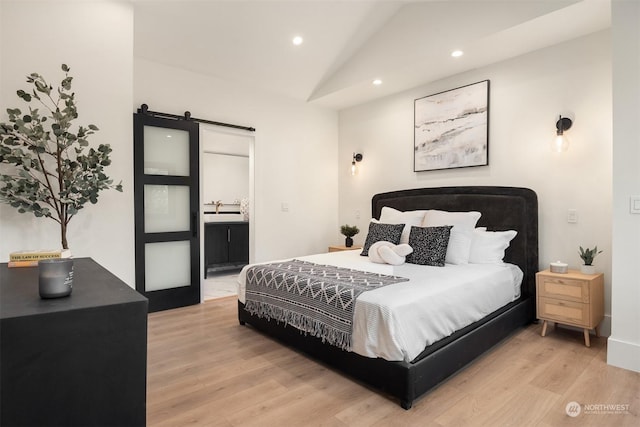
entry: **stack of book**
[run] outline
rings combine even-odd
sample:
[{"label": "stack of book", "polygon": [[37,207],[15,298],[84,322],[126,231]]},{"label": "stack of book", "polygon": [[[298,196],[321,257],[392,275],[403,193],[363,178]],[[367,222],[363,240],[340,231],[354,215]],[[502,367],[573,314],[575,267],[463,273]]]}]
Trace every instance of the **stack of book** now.
[{"label": "stack of book", "polygon": [[37,267],[39,260],[59,258],[71,258],[71,251],[68,249],[54,249],[52,250],[31,250],[19,251],[10,253],[8,265],[9,268],[18,267]]}]

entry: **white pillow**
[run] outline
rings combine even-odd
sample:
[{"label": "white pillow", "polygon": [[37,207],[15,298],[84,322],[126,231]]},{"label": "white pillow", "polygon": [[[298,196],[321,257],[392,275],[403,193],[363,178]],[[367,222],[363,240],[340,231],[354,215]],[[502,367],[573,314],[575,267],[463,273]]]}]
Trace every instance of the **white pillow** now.
[{"label": "white pillow", "polygon": [[436,210],[428,210],[423,221],[423,227],[445,226],[449,225],[453,226],[450,235],[445,262],[451,264],[468,264],[469,258],[473,236],[475,226],[481,216],[480,212],[473,211],[467,212],[451,212]]},{"label": "white pillow", "polygon": [[411,229],[411,226],[421,226],[427,211],[426,210],[400,211],[390,207],[384,206],[381,211],[380,222],[388,224],[405,224],[400,240],[400,244],[407,243],[409,242],[409,237]]},{"label": "white pillow", "polygon": [[503,263],[503,259],[505,254],[505,250],[509,247],[510,242],[518,233],[513,230],[492,232],[477,229],[474,231],[469,260],[469,263],[482,264],[498,264]]}]

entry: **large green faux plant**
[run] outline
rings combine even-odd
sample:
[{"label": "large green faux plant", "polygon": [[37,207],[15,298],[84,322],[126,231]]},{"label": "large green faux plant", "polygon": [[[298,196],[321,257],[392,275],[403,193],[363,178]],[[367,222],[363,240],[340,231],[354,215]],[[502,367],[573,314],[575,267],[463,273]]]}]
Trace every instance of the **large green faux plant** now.
[{"label": "large green faux plant", "polygon": [[26,113],[17,108],[7,108],[9,122],[0,124],[0,201],[9,204],[22,213],[31,212],[37,217],[51,218],[60,224],[62,248],[67,249],[67,224],[87,202],[97,203],[99,192],[111,188],[122,191],[121,183],[114,185],[103,169],[111,163],[109,156],[112,150],[108,144],[100,144],[97,149],[89,148],[87,138],[99,130],[95,125],[79,126],[74,133],[72,123],[78,116],[74,94],[71,90],[72,77],[66,64],[61,65],[65,76],[56,91],[40,74],[34,73],[27,76],[27,82],[33,85],[32,91],[17,90],[17,94],[24,102],[36,104],[35,108],[29,105]]}]

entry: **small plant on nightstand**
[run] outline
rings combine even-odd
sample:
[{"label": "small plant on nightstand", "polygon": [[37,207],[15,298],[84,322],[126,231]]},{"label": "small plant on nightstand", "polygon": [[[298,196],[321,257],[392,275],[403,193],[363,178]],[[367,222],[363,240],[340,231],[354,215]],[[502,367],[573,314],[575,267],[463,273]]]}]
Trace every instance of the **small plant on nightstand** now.
[{"label": "small plant on nightstand", "polygon": [[347,224],[341,226],[340,230],[342,235],[346,236],[345,242],[345,246],[348,247],[352,247],[353,245],[353,241],[352,237],[359,233],[359,228],[356,226],[351,226]]},{"label": "small plant on nightstand", "polygon": [[597,245],[592,249],[588,249],[590,248],[584,249],[581,245],[579,248],[579,255],[582,260],[584,264],[581,268],[581,272],[585,274],[595,274],[595,268],[592,264],[595,257],[603,251],[598,251]]}]

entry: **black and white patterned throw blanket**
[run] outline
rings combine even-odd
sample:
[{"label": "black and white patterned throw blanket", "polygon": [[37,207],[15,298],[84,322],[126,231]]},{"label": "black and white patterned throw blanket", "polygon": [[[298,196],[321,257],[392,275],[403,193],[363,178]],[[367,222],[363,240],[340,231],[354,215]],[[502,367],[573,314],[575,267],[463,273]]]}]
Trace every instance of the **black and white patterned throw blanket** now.
[{"label": "black and white patterned throw blanket", "polygon": [[321,339],[344,350],[349,350],[351,346],[353,316],[356,299],[362,292],[409,280],[405,278],[324,265],[295,259],[290,261],[252,266],[248,269],[246,275],[246,286],[245,309],[251,314],[285,323]]}]

